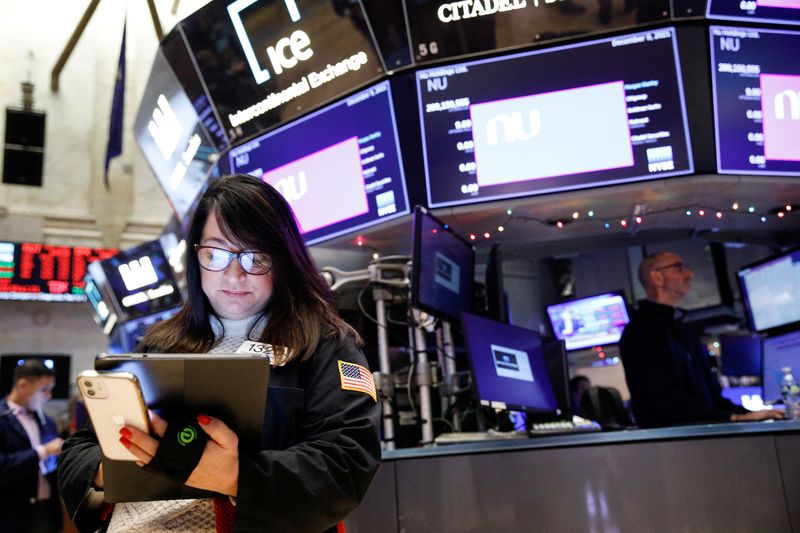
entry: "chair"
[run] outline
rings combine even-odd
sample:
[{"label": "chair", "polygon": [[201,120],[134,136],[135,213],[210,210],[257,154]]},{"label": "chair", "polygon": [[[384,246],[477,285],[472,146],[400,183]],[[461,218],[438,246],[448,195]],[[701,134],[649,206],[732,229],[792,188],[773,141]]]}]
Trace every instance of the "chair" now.
[{"label": "chair", "polygon": [[593,386],[585,391],[581,397],[580,402],[580,408],[585,417],[598,422],[604,430],[619,430],[634,426],[632,418],[624,405],[620,395],[617,389],[612,387],[607,387]]}]

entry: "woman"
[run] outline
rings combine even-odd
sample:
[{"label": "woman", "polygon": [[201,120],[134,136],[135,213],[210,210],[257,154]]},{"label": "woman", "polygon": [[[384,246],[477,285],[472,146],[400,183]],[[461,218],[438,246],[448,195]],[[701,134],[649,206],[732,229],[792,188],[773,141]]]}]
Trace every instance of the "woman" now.
[{"label": "woman", "polygon": [[[363,372],[367,387],[349,387],[341,376],[341,364],[366,367],[366,360],[357,346],[361,341],[357,333],[338,317],[332,294],[318,272],[300,234],[290,207],[275,189],[254,177],[239,175],[222,178],[208,187],[194,214],[188,236],[186,303],[174,317],[149,329],[139,351],[174,353],[233,353],[246,341],[256,341],[287,349],[277,349],[270,376],[267,412],[262,440],[268,444],[255,456],[239,455],[236,436],[222,421],[200,414],[198,421],[209,437],[199,462],[186,481],[186,485],[215,491],[235,501],[235,531],[322,531],[335,526],[360,500],[380,462],[379,411],[369,373]],[[92,432],[85,429],[66,441],[59,470],[59,484],[69,512],[81,529],[95,529],[101,525],[101,506],[91,504],[103,484],[100,449]],[[214,531],[215,506],[220,519],[221,499],[207,500],[117,503],[111,514],[108,531],[149,531],[168,530]],[[127,426],[120,431],[120,441],[140,459],[140,467],[148,464],[158,449],[159,440]],[[167,423],[153,414],[153,427],[162,436]]]}]

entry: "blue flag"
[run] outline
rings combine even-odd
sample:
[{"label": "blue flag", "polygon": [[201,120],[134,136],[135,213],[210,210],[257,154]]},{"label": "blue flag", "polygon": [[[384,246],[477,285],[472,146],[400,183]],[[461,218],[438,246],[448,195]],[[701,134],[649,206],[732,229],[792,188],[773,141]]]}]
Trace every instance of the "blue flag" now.
[{"label": "blue flag", "polygon": [[109,188],[108,172],[110,160],[122,154],[123,130],[124,95],[125,79],[126,33],[126,21],[123,27],[123,33],[113,96],[110,119],[108,140],[105,158],[104,173],[104,183],[106,188]]}]

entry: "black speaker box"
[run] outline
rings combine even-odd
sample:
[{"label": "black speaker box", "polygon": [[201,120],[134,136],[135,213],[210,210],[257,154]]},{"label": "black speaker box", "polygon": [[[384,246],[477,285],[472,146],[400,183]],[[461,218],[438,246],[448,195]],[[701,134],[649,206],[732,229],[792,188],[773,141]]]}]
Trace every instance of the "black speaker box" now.
[{"label": "black speaker box", "polygon": [[45,131],[45,114],[40,112],[9,109],[6,110],[5,141],[2,182],[6,184],[14,184],[36,186],[42,186]]}]

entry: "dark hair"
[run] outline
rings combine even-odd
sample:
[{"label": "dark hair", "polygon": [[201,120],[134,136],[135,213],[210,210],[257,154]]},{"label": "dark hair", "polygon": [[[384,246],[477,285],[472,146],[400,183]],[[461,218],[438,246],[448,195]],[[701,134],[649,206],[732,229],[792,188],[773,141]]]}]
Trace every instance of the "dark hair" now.
[{"label": "dark hair", "polygon": [[45,376],[55,376],[55,371],[49,368],[39,359],[27,359],[22,364],[15,367],[13,374],[13,382],[15,385],[17,381],[21,379],[25,379],[33,381]]},{"label": "dark hair", "polygon": [[286,362],[299,357],[302,361],[312,356],[323,337],[335,337],[340,343],[348,336],[361,344],[359,334],[338,316],[334,295],[315,265],[298,229],[292,210],[281,194],[267,183],[248,175],[234,175],[221,178],[210,185],[202,197],[192,218],[187,239],[186,268],[187,298],[181,310],[171,318],[152,327],[142,340],[149,348],[180,353],[205,353],[213,347],[215,339],[209,318],[214,312],[201,286],[200,267],[192,246],[199,242],[208,217],[213,212],[225,237],[248,248],[265,252],[273,258],[274,293],[262,313],[269,311],[269,319],[259,341],[278,347],[286,347],[290,351],[284,355]]}]

